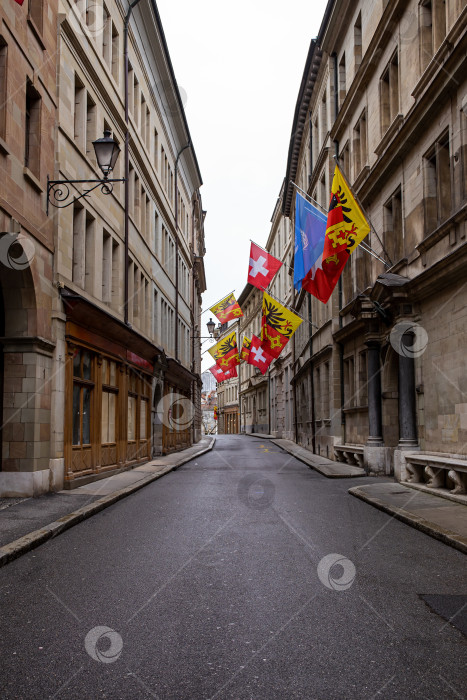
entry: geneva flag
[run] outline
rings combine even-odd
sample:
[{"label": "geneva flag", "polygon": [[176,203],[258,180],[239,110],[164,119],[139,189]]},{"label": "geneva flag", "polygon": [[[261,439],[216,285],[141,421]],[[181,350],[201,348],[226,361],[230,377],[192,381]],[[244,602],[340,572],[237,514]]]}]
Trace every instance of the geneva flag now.
[{"label": "geneva flag", "polygon": [[298,327],[302,323],[302,319],[264,292],[263,295],[262,320],[261,334],[262,346],[266,353],[274,358],[278,358],[283,349]]},{"label": "geneva flag", "polygon": [[316,269],[314,276],[307,275],[302,284],[303,288],[312,294],[321,301],[326,303],[330,297],[335,286],[350,255],[370,231],[370,227],[359,206],[353,196],[338,167],[336,166],[332,185],[331,198],[328,215],[322,262],[322,266]]}]

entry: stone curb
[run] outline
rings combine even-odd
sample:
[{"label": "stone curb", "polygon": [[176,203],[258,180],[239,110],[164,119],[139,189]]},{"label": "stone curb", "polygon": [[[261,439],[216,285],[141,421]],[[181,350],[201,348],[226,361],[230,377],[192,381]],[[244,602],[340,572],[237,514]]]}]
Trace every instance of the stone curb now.
[{"label": "stone curb", "polygon": [[[299,461],[300,461],[327,478],[332,479],[358,478],[368,476],[364,470],[362,469],[360,473],[353,474],[351,473],[330,473],[327,467],[313,463],[312,458],[308,458],[290,449],[283,445],[276,439],[271,439],[271,442],[292,456]],[[340,464],[337,461],[336,464]],[[359,469],[357,466],[355,469]]]},{"label": "stone curb", "polygon": [[182,457],[176,464],[163,468],[155,474],[151,474],[135,483],[111,494],[105,496],[64,516],[44,527],[34,531],[0,548],[0,568],[4,566],[47,541],[67,530],[122,499],[188,462],[212,450],[215,443],[215,436],[209,445],[191,456]]},{"label": "stone curb", "polygon": [[397,509],[388,505],[374,496],[370,496],[359,487],[357,486],[349,489],[348,493],[354,496],[399,520],[432,537],[454,548],[467,555],[467,540],[458,535],[454,532],[443,528],[430,521],[424,519],[402,509]]}]

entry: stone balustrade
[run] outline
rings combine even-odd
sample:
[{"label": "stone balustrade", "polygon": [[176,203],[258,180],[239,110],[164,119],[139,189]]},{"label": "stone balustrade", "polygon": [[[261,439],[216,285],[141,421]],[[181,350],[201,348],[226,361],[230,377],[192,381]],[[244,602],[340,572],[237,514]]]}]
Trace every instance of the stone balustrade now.
[{"label": "stone balustrade", "polygon": [[431,454],[425,454],[421,452],[414,453],[405,453],[407,483],[420,484],[433,489],[444,489],[455,495],[463,495],[467,494],[467,459],[455,458],[441,455]]},{"label": "stone balustrade", "polygon": [[334,445],[334,450],[337,461],[351,465],[355,465],[364,468],[364,447],[360,445],[345,444],[347,445]]}]

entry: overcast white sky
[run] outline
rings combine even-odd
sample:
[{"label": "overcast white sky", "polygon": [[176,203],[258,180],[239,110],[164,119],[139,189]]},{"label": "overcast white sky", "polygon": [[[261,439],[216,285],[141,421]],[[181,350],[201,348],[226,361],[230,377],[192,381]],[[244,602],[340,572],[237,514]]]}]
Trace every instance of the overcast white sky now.
[{"label": "overcast white sky", "polygon": [[[238,0],[235,4],[219,0],[157,0],[158,6],[178,84],[187,94],[185,109],[204,184],[201,191],[207,215],[205,224],[206,242],[205,264],[208,288],[203,297],[204,310],[235,288],[237,297],[247,282],[250,238],[264,246],[269,233],[271,217],[286,170],[288,148],[296,100],[310,42],[317,35],[327,0],[290,0],[286,3],[278,0]],[[203,335],[210,313],[203,314]]]}]

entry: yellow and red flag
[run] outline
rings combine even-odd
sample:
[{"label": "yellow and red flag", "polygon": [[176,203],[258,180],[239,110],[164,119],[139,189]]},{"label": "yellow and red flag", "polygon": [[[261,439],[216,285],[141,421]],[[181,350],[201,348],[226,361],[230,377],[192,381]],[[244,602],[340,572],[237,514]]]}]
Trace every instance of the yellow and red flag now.
[{"label": "yellow and red flag", "polygon": [[240,357],[241,361],[245,361],[248,362],[251,343],[251,340],[245,336],[243,338],[243,343],[242,345]]},{"label": "yellow and red flag", "polygon": [[263,295],[262,318],[261,337],[261,347],[265,350],[267,354],[275,358],[279,357],[283,349],[298,327],[302,322],[301,318],[264,292]]},{"label": "yellow and red flag", "polygon": [[321,265],[313,268],[303,280],[302,287],[324,303],[328,301],[350,255],[370,231],[370,226],[350,190],[337,165],[336,166],[333,179]]},{"label": "yellow and red flag", "polygon": [[231,333],[223,337],[217,344],[210,348],[208,350],[220,368],[225,372],[225,371],[234,367],[239,364],[239,358],[237,342],[236,331],[232,331]]},{"label": "yellow and red flag", "polygon": [[230,320],[234,320],[244,315],[243,314],[239,305],[235,298],[233,292],[209,309],[218,319],[221,323],[225,323]]}]

